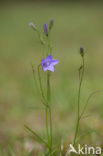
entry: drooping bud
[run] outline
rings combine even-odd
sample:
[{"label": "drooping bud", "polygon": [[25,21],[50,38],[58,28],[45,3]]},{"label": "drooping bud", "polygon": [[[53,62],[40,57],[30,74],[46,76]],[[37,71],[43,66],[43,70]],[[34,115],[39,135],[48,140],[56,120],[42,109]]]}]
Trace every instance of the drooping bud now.
[{"label": "drooping bud", "polygon": [[46,23],[44,23],[43,26],[44,32],[47,37],[48,35],[48,27]]},{"label": "drooping bud", "polygon": [[35,30],[37,30],[36,26],[35,26],[31,21],[28,25],[34,29]]},{"label": "drooping bud", "polygon": [[80,54],[83,58],[84,54],[84,48],[82,47],[80,47]]},{"label": "drooping bud", "polygon": [[54,24],[54,20],[52,18],[49,23],[49,30],[51,30]]}]

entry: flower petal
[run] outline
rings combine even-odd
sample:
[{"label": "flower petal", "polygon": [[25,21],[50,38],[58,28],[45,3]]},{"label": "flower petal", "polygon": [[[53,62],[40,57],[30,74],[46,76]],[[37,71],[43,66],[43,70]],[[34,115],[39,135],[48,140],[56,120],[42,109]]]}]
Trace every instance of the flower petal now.
[{"label": "flower petal", "polygon": [[50,55],[43,59],[42,58],[41,65],[45,62],[48,62],[52,60],[52,55],[50,53]]},{"label": "flower petal", "polygon": [[47,58],[46,56],[46,58],[51,60],[52,59],[52,55],[50,53]]},{"label": "flower petal", "polygon": [[59,61],[55,59],[52,59],[51,62],[51,64],[55,66],[55,65],[59,63]]},{"label": "flower petal", "polygon": [[42,67],[44,71],[49,70],[53,72],[54,72],[54,67],[57,63],[58,64],[59,61],[55,59],[53,59],[51,54],[46,57],[47,58],[42,59],[41,64]]},{"label": "flower petal", "polygon": [[50,66],[49,65],[48,70],[54,72],[54,66]]},{"label": "flower petal", "polygon": [[46,71],[48,70],[48,67],[46,67],[42,66],[43,70]]}]

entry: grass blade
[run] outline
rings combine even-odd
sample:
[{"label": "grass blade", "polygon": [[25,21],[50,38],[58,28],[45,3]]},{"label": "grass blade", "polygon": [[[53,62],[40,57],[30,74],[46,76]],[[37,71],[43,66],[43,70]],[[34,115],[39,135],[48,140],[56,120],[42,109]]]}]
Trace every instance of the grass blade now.
[{"label": "grass blade", "polygon": [[89,101],[95,94],[103,92],[103,90],[98,90],[96,91],[91,93],[88,98],[85,104],[81,114],[80,116],[80,120],[81,119],[88,105]]},{"label": "grass blade", "polygon": [[35,130],[33,130],[26,125],[24,125],[25,128],[35,136],[43,143],[50,149],[50,147],[44,139],[39,136],[36,132],[33,131]]}]

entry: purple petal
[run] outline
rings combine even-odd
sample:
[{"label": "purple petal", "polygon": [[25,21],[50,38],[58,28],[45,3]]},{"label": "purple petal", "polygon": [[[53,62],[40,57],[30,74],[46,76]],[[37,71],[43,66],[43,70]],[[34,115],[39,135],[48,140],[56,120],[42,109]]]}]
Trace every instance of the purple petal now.
[{"label": "purple petal", "polygon": [[49,59],[52,59],[52,55],[50,53],[48,57],[45,58]]},{"label": "purple petal", "polygon": [[51,64],[55,66],[57,64],[58,64],[59,61],[55,59],[52,59]]},{"label": "purple petal", "polygon": [[42,58],[41,65],[43,65],[44,61],[45,63],[47,59],[45,57],[43,60]]},{"label": "purple petal", "polygon": [[50,53],[50,55],[43,59],[42,59],[41,64],[42,66],[44,62],[48,62],[52,60],[52,55]]},{"label": "purple petal", "polygon": [[50,66],[49,65],[48,70],[54,72],[54,66]]},{"label": "purple petal", "polygon": [[46,67],[42,66],[43,70],[46,71],[48,70],[48,67]]},{"label": "purple petal", "polygon": [[53,72],[54,72],[54,67],[57,63],[58,64],[59,61],[55,59],[52,59],[52,55],[51,54],[45,58],[41,61],[41,65],[44,71],[49,70]]}]

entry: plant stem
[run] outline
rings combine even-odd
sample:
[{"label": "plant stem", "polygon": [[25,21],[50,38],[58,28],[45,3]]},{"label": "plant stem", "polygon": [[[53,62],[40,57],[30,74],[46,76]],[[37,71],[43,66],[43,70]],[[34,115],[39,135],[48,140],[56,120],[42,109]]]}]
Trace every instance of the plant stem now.
[{"label": "plant stem", "polygon": [[46,101],[43,89],[42,84],[40,73],[40,64],[38,67],[38,74],[40,87],[41,93],[43,99],[43,103],[46,107]]},{"label": "plant stem", "polygon": [[47,101],[49,107],[50,105],[50,73],[51,72],[47,71]]},{"label": "plant stem", "polygon": [[47,71],[47,103],[49,116],[50,132],[50,148],[51,146],[50,154],[52,151],[52,120],[51,113],[50,100],[51,100],[50,97],[51,96],[50,91],[50,71]]},{"label": "plant stem", "polygon": [[48,53],[52,54],[51,42],[51,38],[49,33],[48,40],[48,49],[50,52]]},{"label": "plant stem", "polygon": [[40,66],[39,64],[38,69],[38,73],[40,86],[41,94],[44,101],[45,102],[42,101],[45,106],[45,116],[46,126],[46,130],[48,142],[48,146],[50,141],[49,140],[49,132],[48,119],[48,105],[49,107],[48,103],[49,105],[49,100],[50,94],[49,96],[50,92],[50,87],[49,76],[47,72],[47,97],[48,97],[46,101],[44,93],[41,80],[40,71],[39,72],[40,68],[39,70]]},{"label": "plant stem", "polygon": [[48,122],[48,107],[46,107],[45,110],[45,114],[46,126],[46,130],[48,142],[49,145],[49,135]]},{"label": "plant stem", "polygon": [[81,92],[81,88],[84,74],[84,56],[82,56],[83,65],[82,66],[82,71],[80,79],[79,87],[78,94],[78,105],[77,116],[77,120],[75,133],[73,142],[73,146],[75,146],[76,139],[78,134],[79,127],[80,117],[80,104]]},{"label": "plant stem", "polygon": [[49,106],[49,113],[50,125],[50,140],[51,150],[52,148],[52,117],[51,108]]}]

